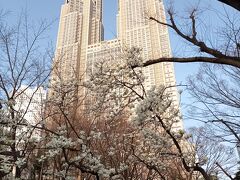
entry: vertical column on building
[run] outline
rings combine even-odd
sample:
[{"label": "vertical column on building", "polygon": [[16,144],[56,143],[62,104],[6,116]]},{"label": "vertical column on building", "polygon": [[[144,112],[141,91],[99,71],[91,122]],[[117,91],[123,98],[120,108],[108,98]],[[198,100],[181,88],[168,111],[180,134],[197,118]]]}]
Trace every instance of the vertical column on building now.
[{"label": "vertical column on building", "polygon": [[[170,44],[167,27],[156,23],[157,22],[150,21],[146,16],[151,16],[155,17],[164,23],[166,21],[163,2],[158,0],[119,0],[118,23],[118,36],[122,41],[123,45],[129,48],[134,47],[138,47],[142,49],[142,56],[144,60],[156,59],[162,57],[171,57],[171,51]],[[160,63],[146,67],[143,71],[146,77],[146,81],[145,86],[147,89],[154,85],[155,86],[164,85],[170,87],[168,89],[171,96],[176,107],[178,107],[178,95],[177,90],[175,86],[176,84],[174,72],[173,63],[169,62],[165,63]],[[181,126],[181,122],[179,125]]]},{"label": "vertical column on building", "polygon": [[[86,71],[87,51],[88,45],[101,42],[102,38],[101,34],[102,30],[102,0],[83,0],[83,16],[81,34],[82,35],[80,47],[80,56],[78,64],[79,79],[81,80],[85,80],[86,78]],[[82,97],[86,94],[85,89],[79,89],[78,94],[79,97]]]},{"label": "vertical column on building", "polygon": [[52,87],[55,82],[53,81],[58,81],[59,77],[62,80],[67,81],[77,76],[76,75],[77,64],[79,60],[79,50],[81,37],[82,15],[82,0],[66,0],[64,5],[62,5],[59,26],[55,55],[53,65],[53,71],[51,77],[51,83]]},{"label": "vertical column on building", "polygon": [[[147,0],[149,1],[141,0],[130,0],[132,1],[124,0],[119,0],[118,28],[119,37],[127,47],[131,48],[132,47],[139,47],[142,51],[142,56],[144,60],[152,59],[161,57],[162,53],[161,53],[159,33],[159,29],[157,24],[150,21],[145,17],[152,14],[156,14],[156,10],[157,6],[156,7],[157,0]],[[165,84],[164,77],[163,65],[164,64],[160,63],[155,65],[149,66],[143,69],[144,72],[147,78],[146,83],[147,88],[156,85]]]}]

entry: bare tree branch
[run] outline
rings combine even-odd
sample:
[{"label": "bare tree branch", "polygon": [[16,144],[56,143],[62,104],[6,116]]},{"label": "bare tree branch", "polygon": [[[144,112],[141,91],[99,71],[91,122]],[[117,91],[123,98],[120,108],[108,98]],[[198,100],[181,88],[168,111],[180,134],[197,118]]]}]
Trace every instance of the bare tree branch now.
[{"label": "bare tree branch", "polygon": [[[240,68],[240,57],[236,56],[228,55],[227,52],[222,52],[219,50],[211,47],[201,40],[200,41],[197,37],[196,22],[196,9],[195,9],[191,12],[189,17],[191,21],[191,34],[189,35],[181,30],[181,29],[177,24],[175,21],[174,16],[174,12],[170,9],[166,12],[168,12],[169,18],[169,23],[165,22],[163,22],[154,17],[149,17],[149,19],[157,23],[162,25],[167,26],[172,29],[181,37],[195,46],[198,47],[200,52],[206,53],[209,54],[205,56],[193,57],[175,57],[169,58],[163,57],[156,59],[147,60],[144,64],[144,66],[148,66],[156,63],[163,62],[178,62],[182,63],[197,62],[206,62],[210,63],[219,64],[229,65],[235,67]],[[237,44],[236,46],[237,50],[238,50]]]},{"label": "bare tree branch", "polygon": [[229,59],[238,60],[239,62],[239,58],[232,56],[228,56],[217,50],[209,47],[202,41],[198,40],[196,37],[197,33],[196,32],[195,21],[195,17],[194,13],[195,9],[191,14],[190,17],[192,21],[192,32],[191,36],[187,35],[183,32],[180,29],[177,25],[174,19],[174,13],[170,10],[168,10],[168,16],[169,14],[171,24],[162,23],[162,22],[153,17],[148,18],[160,24],[166,25],[171,28],[180,36],[184,39],[196,46],[200,48],[198,49],[202,52],[208,53],[208,54],[213,56],[217,58],[225,58]]},{"label": "bare tree branch", "polygon": [[[220,64],[229,65],[231,66],[240,68],[240,61],[236,61],[231,59],[223,59],[207,57],[203,57],[199,56],[200,57],[184,57],[180,58],[174,57],[170,58],[164,57],[156,59],[150,60],[145,61],[142,65],[144,67],[158,63],[163,62],[175,62],[182,63],[199,62],[203,62],[216,64]],[[138,65],[135,65],[131,67],[134,68],[139,67]]]}]

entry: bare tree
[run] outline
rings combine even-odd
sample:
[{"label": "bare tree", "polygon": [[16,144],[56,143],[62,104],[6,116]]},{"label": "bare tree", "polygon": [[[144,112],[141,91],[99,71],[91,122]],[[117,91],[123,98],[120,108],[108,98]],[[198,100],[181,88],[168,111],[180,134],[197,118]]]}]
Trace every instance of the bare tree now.
[{"label": "bare tree", "polygon": [[[34,132],[37,128],[41,128],[42,119],[39,119],[36,123],[31,122],[31,123],[26,120],[26,115],[29,111],[29,108],[35,99],[34,98],[40,87],[45,85],[50,69],[45,66],[51,57],[47,54],[42,54],[39,49],[40,47],[40,41],[49,27],[49,25],[43,22],[38,25],[40,26],[30,26],[28,22],[27,16],[21,15],[16,26],[10,26],[3,21],[1,21],[0,32],[0,50],[1,54],[0,61],[1,66],[0,69],[0,98],[1,108],[0,112],[1,114],[0,123],[2,132],[0,151],[0,176],[1,178],[5,176],[16,178],[20,178],[25,169],[29,168],[31,156],[35,150],[37,141],[32,136]],[[26,104],[24,109],[21,108],[18,103],[24,95]],[[28,89],[32,89],[31,93],[26,96]]]},{"label": "bare tree", "polygon": [[189,132],[191,136],[190,140],[194,148],[194,152],[196,153],[196,160],[198,164],[201,164],[209,175],[217,177],[221,177],[233,179],[232,176],[233,173],[237,163],[233,148],[227,145],[222,143],[220,138],[216,137],[209,138],[209,134],[211,134],[212,129],[210,130],[207,125],[202,127],[195,128],[191,128]]},{"label": "bare tree", "polygon": [[[239,69],[220,65],[210,65],[204,64],[200,69],[197,75],[193,76],[189,79],[189,84],[188,89],[190,94],[194,97],[193,102],[190,106],[189,113],[185,114],[185,118],[197,121],[201,124],[205,124],[205,133],[201,133],[202,138],[205,138],[214,143],[221,145],[228,146],[228,148],[233,149],[239,144]],[[229,167],[232,166],[232,167],[237,166],[237,162],[232,161],[231,165],[226,161],[219,163],[215,161],[214,165],[216,165],[229,177],[234,173],[230,170],[229,172]]]},{"label": "bare tree", "polygon": [[228,142],[236,145],[239,141],[239,103],[239,68],[232,68],[221,66],[217,66],[203,65],[200,69],[198,74],[193,78],[189,80],[189,91],[195,98],[195,102],[192,108],[194,108],[194,114],[192,114],[195,119],[210,125],[214,128],[214,132],[213,136],[218,137],[224,142]]},{"label": "bare tree", "polygon": [[[231,17],[228,13],[224,14],[225,13],[216,12],[216,17],[214,18],[219,18],[219,21],[222,21],[222,27],[216,27],[216,31],[220,33],[218,37],[213,36],[217,39],[218,44],[215,47],[206,37],[202,37],[199,35],[203,33],[200,27],[205,21],[204,19],[201,19],[201,15],[202,9],[198,6],[192,8],[191,12],[186,15],[180,15],[175,12],[173,5],[167,10],[168,21],[159,21],[158,17],[150,16],[149,20],[153,21],[163,26],[167,26],[177,34],[180,37],[194,47],[198,49],[198,55],[189,57],[163,57],[156,59],[151,59],[146,61],[142,66],[149,66],[149,65],[161,62],[176,62],[180,63],[197,62],[205,62],[219,64],[223,64],[232,66],[240,68],[240,42],[239,11],[235,11],[235,15],[231,19]],[[239,10],[239,2],[237,1],[219,1],[222,3],[227,4],[231,6],[237,10]]]}]

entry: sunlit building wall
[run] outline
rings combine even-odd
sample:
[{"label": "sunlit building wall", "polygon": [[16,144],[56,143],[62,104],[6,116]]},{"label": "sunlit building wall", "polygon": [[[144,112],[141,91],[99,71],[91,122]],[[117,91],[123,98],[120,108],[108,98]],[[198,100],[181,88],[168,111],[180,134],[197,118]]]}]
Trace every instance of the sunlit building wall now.
[{"label": "sunlit building wall", "polygon": [[46,99],[46,90],[42,87],[33,87],[33,88],[26,86],[22,85],[19,89],[18,91],[18,95],[16,99],[15,105],[15,109],[19,114],[21,119],[21,123],[29,125],[29,127],[24,127],[18,132],[20,137],[23,134],[32,133],[32,137],[39,139],[41,135],[40,132],[37,127],[41,127],[44,123],[43,119],[44,117],[44,106]]}]

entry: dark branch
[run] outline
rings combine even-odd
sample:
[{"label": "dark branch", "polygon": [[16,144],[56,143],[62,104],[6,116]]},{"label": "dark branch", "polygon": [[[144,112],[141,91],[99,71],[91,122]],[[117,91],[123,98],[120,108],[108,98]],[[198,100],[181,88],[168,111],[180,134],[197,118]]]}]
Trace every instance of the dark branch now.
[{"label": "dark branch", "polygon": [[176,23],[174,19],[174,13],[170,10],[168,10],[168,14],[170,18],[168,23],[162,22],[157,19],[153,17],[149,17],[150,20],[154,21],[159,24],[167,26],[172,29],[181,37],[199,48],[199,51],[202,52],[209,54],[210,57],[199,57],[179,58],[161,58],[153,60],[149,60],[144,63],[144,66],[146,66],[161,62],[179,62],[183,63],[192,62],[204,62],[220,64],[229,65],[235,67],[240,68],[240,58],[235,56],[231,56],[227,55],[216,49],[210,47],[204,42],[198,39],[196,30],[195,11],[197,10],[193,10],[190,16],[192,27],[191,26],[192,31],[192,35],[188,35],[182,31],[181,30]]},{"label": "dark branch", "polygon": [[[240,61],[238,61],[230,59],[213,58],[209,57],[195,57],[177,58],[173,57],[171,58],[167,58],[163,57],[156,59],[148,60],[141,65],[141,66],[145,67],[151,65],[162,62],[174,62],[183,63],[198,62],[202,62],[218,64],[229,65],[235,67],[240,68]],[[134,66],[131,67],[134,68],[139,67],[136,65]]]},{"label": "dark branch", "polygon": [[229,173],[228,174],[226,170],[224,170],[224,169],[217,161],[216,165],[223,171],[226,176],[227,176],[232,180],[234,180]]}]

